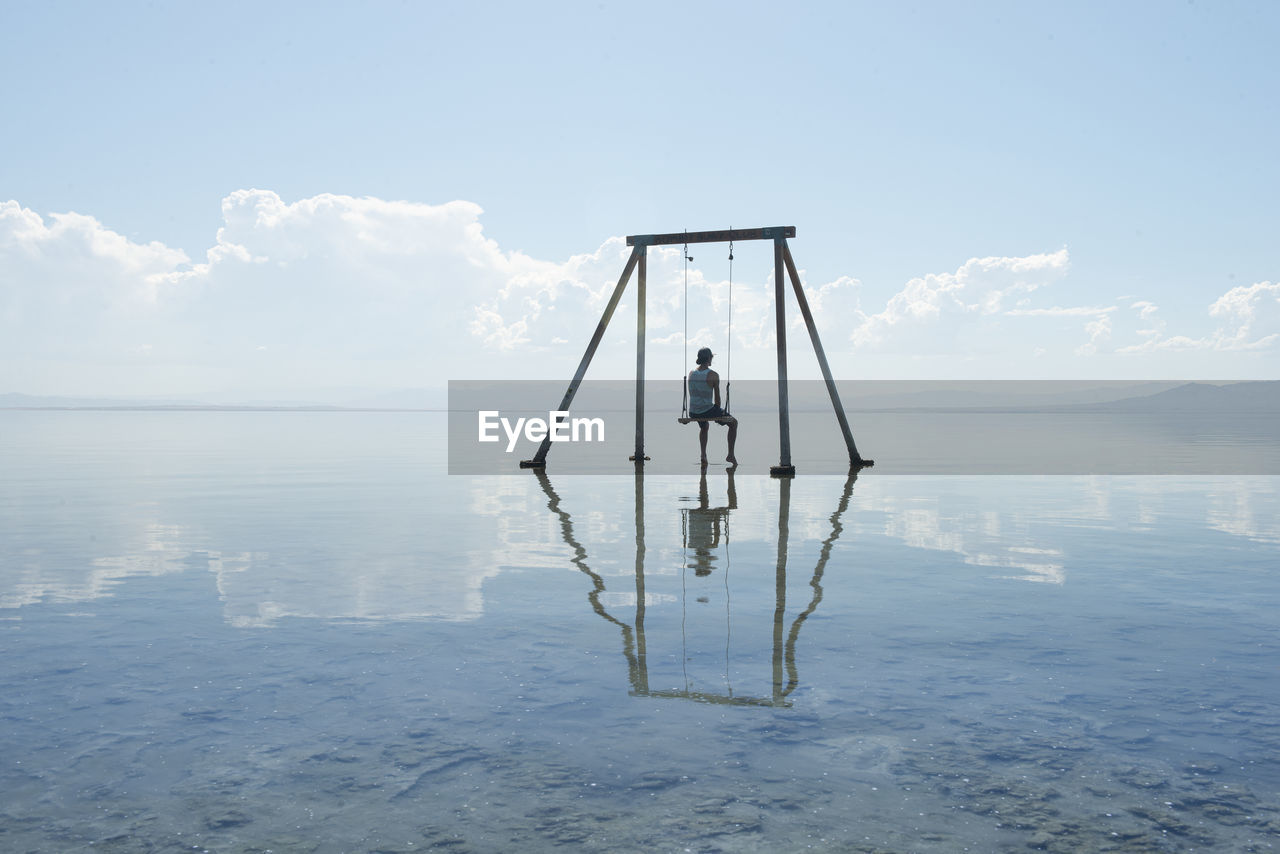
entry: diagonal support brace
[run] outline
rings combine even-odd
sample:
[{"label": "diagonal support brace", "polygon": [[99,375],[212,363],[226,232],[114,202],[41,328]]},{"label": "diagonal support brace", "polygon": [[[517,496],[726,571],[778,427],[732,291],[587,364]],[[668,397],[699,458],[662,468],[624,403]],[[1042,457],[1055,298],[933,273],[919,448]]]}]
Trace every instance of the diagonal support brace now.
[{"label": "diagonal support brace", "polygon": [[818,360],[820,368],[848,450],[850,463],[855,466],[871,466],[874,461],[863,459],[858,453],[842,403],[818,334],[813,316],[802,287],[794,261],[788,245],[783,240],[782,245],[783,257],[792,286]]},{"label": "diagonal support brace", "polygon": [[[568,411],[631,276],[645,250],[643,246],[634,247],[609,301],[557,411]],[[520,468],[543,468],[552,443],[550,433],[542,442],[534,457],[520,462]]]}]

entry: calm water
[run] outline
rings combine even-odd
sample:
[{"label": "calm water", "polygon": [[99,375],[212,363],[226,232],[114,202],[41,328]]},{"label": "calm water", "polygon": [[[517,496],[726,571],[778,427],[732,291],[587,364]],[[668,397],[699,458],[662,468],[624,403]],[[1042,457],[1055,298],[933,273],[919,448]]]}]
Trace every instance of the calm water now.
[{"label": "calm water", "polygon": [[697,476],[446,476],[443,415],[368,413],[148,413],[0,412],[0,849],[7,851],[501,851],[553,849],[695,851],[1270,851],[1280,844],[1279,478],[1227,477],[859,477]]}]

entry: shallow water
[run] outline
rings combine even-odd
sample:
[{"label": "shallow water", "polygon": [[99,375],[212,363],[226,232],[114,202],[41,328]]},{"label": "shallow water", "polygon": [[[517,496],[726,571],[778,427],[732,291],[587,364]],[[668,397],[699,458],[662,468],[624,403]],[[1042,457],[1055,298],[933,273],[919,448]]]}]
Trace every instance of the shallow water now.
[{"label": "shallow water", "polygon": [[0,850],[499,851],[547,849],[741,851],[1267,851],[1280,840],[1280,642],[1275,635],[1280,517],[1276,478],[1198,477],[802,477],[787,482],[714,470],[705,477],[447,476],[442,414],[1,412],[0,442],[0,715]]}]

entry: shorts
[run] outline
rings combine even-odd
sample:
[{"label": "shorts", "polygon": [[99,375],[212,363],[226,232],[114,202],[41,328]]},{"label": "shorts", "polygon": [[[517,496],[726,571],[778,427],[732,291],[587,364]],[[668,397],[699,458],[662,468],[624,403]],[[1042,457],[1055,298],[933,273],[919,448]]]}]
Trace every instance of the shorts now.
[{"label": "shorts", "polygon": [[690,418],[711,418],[728,417],[730,414],[720,407],[713,405],[708,409],[698,413],[690,413]]}]

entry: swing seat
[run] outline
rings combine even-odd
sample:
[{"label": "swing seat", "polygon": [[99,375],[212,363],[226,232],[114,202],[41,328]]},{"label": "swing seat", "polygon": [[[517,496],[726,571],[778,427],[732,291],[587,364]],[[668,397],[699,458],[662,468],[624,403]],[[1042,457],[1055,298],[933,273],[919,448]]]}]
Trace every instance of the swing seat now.
[{"label": "swing seat", "polygon": [[692,423],[710,423],[708,422],[724,423],[729,418],[734,417],[731,415],[726,415],[722,416],[702,417],[698,418],[683,416],[677,418],[678,423],[685,425]]}]

